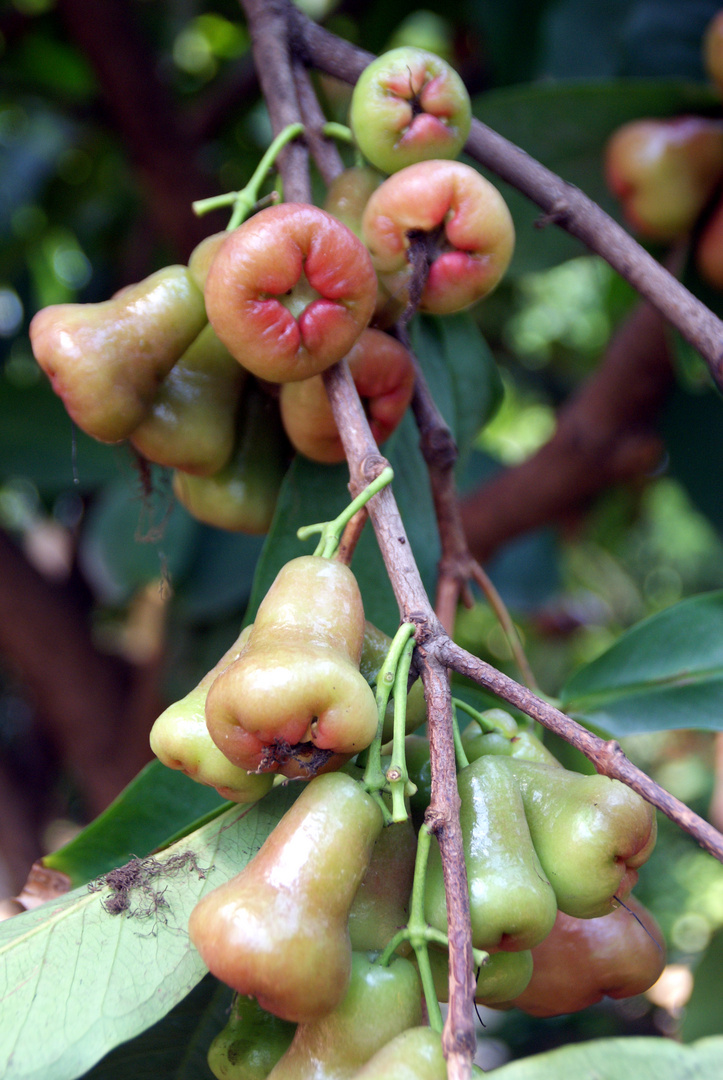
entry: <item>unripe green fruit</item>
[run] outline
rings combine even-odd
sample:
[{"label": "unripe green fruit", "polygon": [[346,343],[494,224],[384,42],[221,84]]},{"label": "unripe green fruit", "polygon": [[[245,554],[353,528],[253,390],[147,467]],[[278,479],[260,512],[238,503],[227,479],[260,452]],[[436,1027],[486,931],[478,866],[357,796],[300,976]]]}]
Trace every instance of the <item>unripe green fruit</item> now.
[{"label": "unripe green fruit", "polygon": [[236,764],[251,771],[278,771],[288,776],[312,775],[324,768],[336,767],[371,743],[379,723],[374,695],[358,668],[365,625],[361,595],[352,571],[340,562],[305,555],[285,564],[260,605],[245,652],[219,676],[209,691],[205,714],[210,734],[225,756]]},{"label": "unripe green fruit", "polygon": [[161,385],[148,414],[130,436],[130,440],[136,449],[150,461],[199,476],[209,476],[220,471],[230,458],[234,447],[239,400],[247,374],[218,339],[211,325],[207,324],[177,362]]},{"label": "unripe green fruit", "polygon": [[[484,756],[460,771],[457,779],[461,803],[460,819],[469,887],[473,945],[481,949],[496,948],[512,951],[529,949],[545,938],[554,924],[557,908],[555,893],[543,870],[530,834],[519,784],[510,767],[510,759],[496,756]],[[430,850],[425,892],[425,914],[431,925],[446,933],[447,924],[446,901],[439,848],[435,843]]]},{"label": "unripe green fruit", "polygon": [[348,988],[351,969],[351,949],[347,921],[353,898],[368,865],[374,843],[382,827],[382,813],[373,799],[350,777],[337,771],[312,780],[241,873],[203,898],[190,915],[189,935],[210,970],[239,993],[256,997],[261,1007],[288,1021],[308,1023],[325,1016],[341,1002]]},{"label": "unripe green fruit", "polygon": [[253,999],[236,995],[228,1023],[212,1042],[207,1055],[208,1066],[218,1080],[265,1080],[271,1070],[289,1047],[295,1031],[295,1026],[261,1009]]},{"label": "unripe green fruit", "polygon": [[440,1035],[428,1027],[412,1027],[398,1035],[379,1050],[354,1076],[354,1080],[447,1080],[447,1069],[442,1047]]},{"label": "unripe green fruit", "polygon": [[[271,526],[282,481],[286,471],[288,446],[279,415],[278,404],[249,379],[244,389],[236,418],[235,441],[230,460],[213,475],[201,476],[178,470],[174,473],[173,490],[179,501],[197,519],[218,528],[255,535],[266,533]],[[242,370],[234,360],[235,368]]]},{"label": "unripe green fruit", "polygon": [[403,958],[394,958],[388,968],[372,962],[364,954],[353,953],[351,979],[345,997],[331,1012],[312,1023],[300,1024],[289,1049],[269,1075],[268,1080],[351,1080],[374,1053],[403,1031],[421,1022],[421,996],[418,978],[413,965]]},{"label": "unripe green fruit", "polygon": [[436,55],[417,48],[406,46],[391,50],[376,59],[362,73],[354,89],[350,110],[350,122],[356,141],[365,157],[378,169],[389,174],[423,160],[456,158],[470,133],[471,107],[468,93],[460,77],[448,63]]},{"label": "unripe green fruit", "polygon": [[205,719],[205,705],[209,687],[220,673],[241,654],[252,627],[246,627],[234,643],[194,689],[182,699],[168,707],[155,721],[150,734],[151,749],[163,764],[170,768],[180,770],[197,782],[216,788],[222,797],[243,804],[252,803],[263,797],[271,788],[274,778],[270,775],[251,774],[229,762],[210,738]]},{"label": "unripe green fruit", "polygon": [[357,952],[377,952],[383,950],[398,930],[407,925],[408,907],[413,882],[416,852],[416,836],[410,820],[402,823],[394,823],[385,827],[376,840],[368,868],[354,899],[349,916],[349,930],[353,950]]},{"label": "unripe green fruit", "polygon": [[383,176],[369,166],[356,166],[344,170],[329,185],[323,207],[329,213],[344,223],[361,240],[361,222],[364,209],[370,196],[383,180]]},{"label": "unripe green fruit", "polygon": [[616,897],[624,899],[637,882],[638,868],[646,862],[654,848],[657,831],[655,812],[652,806],[621,782],[602,775],[583,775],[543,764],[516,759],[496,758],[519,782],[532,841],[543,869],[554,890],[560,910],[577,918],[596,918],[615,910]]},{"label": "unripe green fruit", "polygon": [[[529,983],[533,972],[533,953],[529,950],[511,952],[499,951],[490,954],[486,962],[480,966],[477,976],[475,995],[475,1002],[480,1005],[493,1006],[508,1002],[522,993]],[[438,1000],[447,1003],[449,994],[449,970],[447,953],[435,947],[429,947],[429,955],[431,968]]]},{"label": "unripe green fruit", "polygon": [[97,304],[63,304],[45,308],[34,316],[29,331],[34,354],[73,419],[82,430],[102,442],[118,442],[128,437],[148,414],[160,385],[206,323],[203,296],[186,267],[172,265],[121,291],[113,299]]}]

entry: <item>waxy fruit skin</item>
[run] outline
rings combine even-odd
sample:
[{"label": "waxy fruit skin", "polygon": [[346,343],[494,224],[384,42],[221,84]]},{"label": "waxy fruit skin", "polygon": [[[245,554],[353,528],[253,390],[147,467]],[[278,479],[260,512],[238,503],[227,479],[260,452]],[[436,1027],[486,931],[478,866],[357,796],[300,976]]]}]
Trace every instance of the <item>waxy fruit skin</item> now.
[{"label": "waxy fruit skin", "polygon": [[442,1049],[441,1036],[429,1027],[412,1027],[398,1035],[379,1050],[374,1055],[354,1076],[354,1080],[447,1080],[447,1068]]},{"label": "waxy fruit skin", "polygon": [[457,157],[467,138],[471,124],[471,107],[468,93],[460,76],[444,59],[422,49],[407,46],[391,50],[380,56],[363,71],[354,88],[350,109],[350,124],[356,141],[364,156],[378,169],[389,174],[426,159],[451,159]]},{"label": "waxy fruit skin", "polygon": [[514,225],[505,201],[497,189],[474,169],[457,161],[425,161],[402,170],[389,177],[369,198],[362,220],[362,234],[381,282],[390,294],[398,299],[406,297],[412,270],[407,260],[411,234],[428,234],[429,275],[419,305],[421,310],[437,314],[450,314],[470,306],[493,290],[507,269],[514,249]]},{"label": "waxy fruit skin", "polygon": [[289,1049],[269,1075],[268,1080],[350,1080],[374,1053],[403,1031],[421,1023],[421,990],[415,967],[405,958],[394,958],[388,967],[373,962],[364,954],[354,952],[352,960],[351,976],[346,994],[334,1010],[312,1023],[300,1024]]},{"label": "waxy fruit skin", "polygon": [[384,178],[379,172],[367,166],[354,166],[343,171],[329,184],[324,202],[323,209],[337,218],[361,239],[361,224],[363,213],[369,198]]},{"label": "waxy fruit skin", "polygon": [[273,382],[296,381],[320,373],[347,354],[371,318],[376,301],[377,283],[369,255],[361,241],[338,220],[320,208],[305,204],[285,203],[262,210],[226,236],[213,259],[205,283],[205,299],[208,316],[219,337],[239,362],[259,378]]},{"label": "waxy fruit skin", "polygon": [[559,912],[551,934],[532,951],[534,970],[527,988],[510,1003],[532,1016],[549,1017],[579,1011],[598,1002],[605,996],[618,999],[641,994],[657,981],[665,965],[665,945],[661,930],[652,915],[633,897],[629,896],[623,905],[601,918],[577,919]]},{"label": "waxy fruit skin", "polygon": [[655,845],[657,826],[654,808],[623,783],[601,775],[584,775],[540,763],[507,758],[499,758],[519,783],[532,841],[544,871],[554,890],[560,910],[578,918],[595,918],[615,910],[617,897],[623,900],[638,881],[638,868],[647,861]]},{"label": "waxy fruit skin", "polygon": [[355,896],[349,915],[349,930],[353,951],[360,952],[382,952],[394,935],[407,924],[409,902],[413,883],[416,852],[416,836],[411,820],[401,823],[393,823],[385,827],[376,840],[369,865]]},{"label": "waxy fruit skin", "polygon": [[685,116],[668,119],[643,119],[623,125],[609,139],[605,153],[605,172],[609,188],[620,201],[627,221],[637,233],[652,240],[667,242],[683,236],[692,229],[723,176],[723,125],[722,121],[693,116]]},{"label": "waxy fruit skin", "polygon": [[[533,969],[533,953],[530,949],[512,952],[502,951],[492,952],[485,963],[476,971],[477,979],[475,993],[475,1003],[492,1007],[507,1002],[523,992],[532,977]],[[447,952],[430,945],[429,954],[432,973],[439,1001],[447,1003],[449,994],[449,969]]]},{"label": "waxy fruit skin", "polygon": [[[468,879],[473,944],[478,948],[517,951],[529,949],[544,939],[554,924],[557,908],[554,892],[541,865],[531,838],[519,784],[509,768],[509,758],[485,755],[459,772],[457,779],[461,803],[460,820]],[[439,847],[434,843],[430,850],[425,892],[425,916],[431,925],[444,932],[447,928],[445,893]]]},{"label": "waxy fruit skin", "polygon": [[251,774],[228,761],[211,739],[205,723],[205,705],[208,689],[219,673],[239,656],[252,628],[246,627],[233,644],[192,691],[167,708],[155,721],[150,734],[151,749],[161,762],[169,768],[180,770],[195,781],[215,788],[223,798],[243,804],[253,803],[265,795],[272,786],[274,776],[262,774]]},{"label": "waxy fruit skin", "polygon": [[206,703],[206,721],[211,737],[230,761],[250,771],[278,771],[288,776],[304,775],[298,768],[298,751],[314,753],[307,775],[338,764],[368,746],[375,735],[378,721],[375,696],[359,670],[365,623],[361,595],[352,571],[342,563],[313,556],[301,556],[283,567],[260,605],[248,643],[241,656],[222,673],[211,686]]},{"label": "waxy fruit skin", "polygon": [[237,994],[233,1002],[229,1021],[213,1040],[207,1054],[208,1065],[216,1080],[265,1080],[272,1068],[288,1049],[295,1031],[294,1025],[261,1009],[253,999]]},{"label": "waxy fruit skin", "polygon": [[119,292],[113,299],[96,304],[63,304],[44,308],[33,317],[29,331],[34,354],[76,425],[99,441],[115,443],[128,437],[148,414],[161,383],[206,323],[203,296],[186,267],[172,265]]},{"label": "waxy fruit skin", "polygon": [[[365,405],[372,435],[380,446],[398,426],[411,400],[414,388],[415,372],[410,355],[400,342],[379,330],[366,328],[346,357],[358,393]],[[284,427],[294,448],[310,459],[322,463],[334,463],[344,460],[345,453],[322,378],[318,375],[303,381],[284,384],[281,389],[280,406]]]},{"label": "waxy fruit skin", "polygon": [[228,462],[233,450],[239,401],[247,374],[219,340],[211,325],[207,324],[173,367],[159,388],[148,414],[130,436],[131,443],[148,460],[195,475],[208,476],[217,472]]},{"label": "waxy fruit skin", "polygon": [[243,390],[235,419],[235,440],[230,458],[217,472],[207,476],[200,476],[178,469],[174,473],[173,490],[180,503],[197,519],[218,528],[255,535],[267,533],[271,525],[288,459],[288,444],[283,432],[277,402],[261,390],[254,380],[249,380]]},{"label": "waxy fruit skin", "polygon": [[192,911],[188,934],[212,973],[239,992],[256,998],[261,1007],[286,1020],[305,1024],[325,1016],[341,1002],[347,990],[351,971],[351,947],[347,923],[349,910],[382,826],[382,813],[372,798],[348,775],[336,771],[310,781],[249,863],[237,876],[205,896]]}]

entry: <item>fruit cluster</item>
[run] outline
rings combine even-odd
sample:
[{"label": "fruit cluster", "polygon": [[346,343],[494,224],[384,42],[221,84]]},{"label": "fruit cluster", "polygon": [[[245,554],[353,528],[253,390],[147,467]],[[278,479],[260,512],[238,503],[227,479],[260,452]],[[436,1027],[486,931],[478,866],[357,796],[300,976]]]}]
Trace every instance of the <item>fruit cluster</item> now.
[{"label": "fruit cluster", "polygon": [[[607,145],[605,167],[608,186],[621,203],[625,217],[635,231],[652,241],[669,242],[683,238],[694,232],[694,255],[697,268],[703,278],[717,289],[723,289],[723,196],[719,193],[723,179],[723,119],[695,116],[683,116],[665,119],[642,119],[625,124],[614,133]],[[706,68],[719,94],[723,96],[723,10],[709,23],[703,42],[703,56]]]},{"label": "fruit cluster", "polygon": [[[377,735],[380,744],[391,736],[394,706],[378,707],[373,690],[391,641],[364,620],[362,601],[352,571],[332,559],[304,555],[284,566],[260,606],[256,619],[193,692],[158,718],[151,737],[159,759],[241,803],[258,800],[279,776],[309,780],[299,797],[241,873],[206,895],[191,914],[189,933],[208,968],[238,994],[229,1023],[210,1048],[209,1061],[218,1078],[394,1077],[408,1075],[442,1080],[446,1075],[439,1034],[421,1026],[421,987],[436,1000],[447,1000],[446,911],[440,852],[434,845],[422,861],[411,820],[390,823],[386,797],[353,760]],[[628,895],[656,840],[654,810],[623,784],[603,776],[574,774],[563,768],[536,737],[500,710],[490,710],[463,734],[458,778],[474,944],[483,957],[477,977],[476,1001],[497,1008],[517,1007],[539,1017],[575,1011],[603,998],[639,994],[656,980],[665,962],[660,933],[650,915]],[[408,734],[405,743],[414,817],[421,821],[429,800],[429,744],[422,736]],[[407,693],[404,728],[411,733],[427,719],[418,682]]]},{"label": "fruit cluster", "polygon": [[[340,462],[345,455],[320,374],[345,356],[375,437],[380,444],[395,430],[411,400],[415,374],[410,354],[388,330],[408,304],[418,270],[409,250],[424,251],[425,273],[419,308],[445,314],[470,306],[496,286],[511,259],[515,233],[507,207],[497,190],[475,170],[455,160],[471,125],[469,97],[457,74],[440,58],[418,49],[399,49],[380,58],[366,70],[354,94],[350,117],[356,141],[374,167],[349,168],[330,185],[324,207],[292,203],[268,206],[228,232],[211,235],[195,249],[187,266],[168,267],[100,304],[59,304],[37,313],[29,329],[35,355],[76,424],[99,441],[128,441],[148,460],[174,469],[174,493],[194,516],[220,527],[258,533],[268,530],[287,459],[286,435],[296,451],[318,462]],[[377,168],[394,173],[384,182]]]},{"label": "fruit cluster", "polygon": [[[323,552],[285,564],[247,627],[195,689],[156,719],[150,745],[161,761],[243,805],[259,800],[275,782],[305,781],[301,794],[241,873],[204,897],[190,916],[189,935],[211,971],[237,991],[232,1017],[208,1054],[213,1072],[226,1080],[342,1078],[441,1080],[446,1076],[438,1001],[446,996],[447,920],[440,855],[424,822],[416,835],[404,800],[422,817],[428,806],[429,746],[413,733],[427,721],[421,684],[408,685],[409,627],[401,628],[401,648],[367,622],[355,575],[324,547]],[[320,462],[338,461],[344,453],[323,385],[322,372],[345,357],[379,441],[391,434],[411,400],[413,361],[389,329],[410,304],[440,315],[467,308],[496,286],[511,259],[515,230],[498,191],[474,170],[454,160],[470,129],[469,99],[456,74],[438,58],[416,49],[395,50],[370,65],[354,92],[350,118],[357,143],[373,167],[351,168],[329,187],[325,207],[291,203],[268,206],[231,230],[206,238],[185,266],[170,267],[97,305],[64,305],[39,312],[30,328],[35,354],[78,426],[104,442],[127,439],[148,459],[175,469],[174,489],[193,514],[226,528],[267,529],[285,457],[271,417],[278,417],[295,449]],[[635,994],[656,979],[663,957],[655,935],[620,907],[656,841],[653,809],[618,781],[566,772],[534,736],[504,713],[480,717],[481,732],[459,741],[459,788],[480,1002],[546,1013],[579,1009],[604,994]],[[565,995],[549,999],[571,951],[580,962],[579,979],[567,978]],[[422,991],[433,1028],[422,1026]],[[381,764],[390,738],[393,764]]]}]

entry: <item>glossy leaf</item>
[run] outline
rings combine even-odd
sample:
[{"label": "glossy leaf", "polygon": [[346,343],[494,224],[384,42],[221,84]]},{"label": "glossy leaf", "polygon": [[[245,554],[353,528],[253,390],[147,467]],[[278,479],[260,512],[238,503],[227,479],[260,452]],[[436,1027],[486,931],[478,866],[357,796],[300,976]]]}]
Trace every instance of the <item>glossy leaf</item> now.
[{"label": "glossy leaf", "polygon": [[189,914],[201,896],[242,869],[298,794],[298,787],[277,788],[252,808],[233,807],[165,851],[154,864],[142,863],[138,870],[138,884],[128,892],[128,909],[112,915],[104,905],[119,894],[106,885],[94,892],[80,887],[59,900],[5,921],[0,927],[0,985],[3,989],[3,1022],[0,1028],[0,1073],[7,1080],[74,1080],[114,1047],[152,1025],[178,1004],[206,973],[186,931]]},{"label": "glossy leaf", "polygon": [[601,656],[575,673],[561,690],[561,703],[567,712],[615,735],[683,728],[719,730],[723,727],[723,590],[685,600],[644,620],[625,633]]},{"label": "glossy leaf", "polygon": [[207,1065],[207,1052],[211,1041],[226,1024],[233,992],[209,974],[170,1013],[136,1038],[117,1047],[84,1076],[84,1080],[127,1080],[132,1076],[134,1080],[213,1080],[213,1074]]},{"label": "glossy leaf", "polygon": [[178,771],[170,769],[154,760],[126,787],[110,806],[69,843],[43,859],[43,865],[68,875],[74,888],[135,857],[143,857],[155,850],[203,817],[224,807],[226,803],[213,788],[197,783]]},{"label": "glossy leaf", "polygon": [[723,1070],[723,1038],[717,1037],[702,1040],[690,1046],[682,1046],[668,1039],[652,1037],[626,1037],[622,1038],[600,1039],[560,1048],[550,1052],[525,1058],[495,1070],[495,1080],[619,1080],[633,1075],[636,1080],[718,1080]]}]

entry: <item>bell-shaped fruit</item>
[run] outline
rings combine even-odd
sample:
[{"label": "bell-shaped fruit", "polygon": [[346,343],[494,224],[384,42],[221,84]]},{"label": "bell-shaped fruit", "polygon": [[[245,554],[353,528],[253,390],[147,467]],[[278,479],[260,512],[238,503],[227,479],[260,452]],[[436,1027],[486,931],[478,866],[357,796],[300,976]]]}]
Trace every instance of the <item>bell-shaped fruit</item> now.
[{"label": "bell-shaped fruit", "polygon": [[383,822],[380,808],[359,784],[342,772],[322,775],[309,783],[241,873],[204,897],[192,911],[188,934],[212,973],[242,994],[255,997],[261,1007],[288,1021],[308,1023],[326,1015],[342,1001],[349,983],[352,959],[347,916]]},{"label": "bell-shaped fruit", "polygon": [[206,323],[203,296],[186,267],[172,265],[127,288],[108,301],[96,304],[62,304],[42,309],[34,316],[29,329],[34,354],[73,420],[84,431],[102,442],[118,442],[128,437],[146,416],[162,382]]},{"label": "bell-shaped fruit", "polygon": [[273,382],[296,381],[319,373],[346,355],[371,318],[376,301],[377,283],[367,250],[361,241],[335,217],[312,205],[289,203],[265,208],[227,236],[213,260],[206,280],[205,297],[208,316],[220,339],[243,366],[262,379]]},{"label": "bell-shaped fruit", "polygon": [[[411,400],[414,387],[415,373],[410,355],[400,342],[379,330],[366,328],[346,357],[357,391],[363,402],[373,437],[380,446],[398,426]],[[312,460],[323,463],[333,463],[344,460],[345,453],[321,375],[300,382],[286,383],[281,387],[280,404],[283,423],[290,440],[296,450]]]},{"label": "bell-shaped fruit", "polygon": [[209,235],[196,246],[189,259],[188,268],[199,287],[204,290],[210,267],[221,245],[229,235],[227,231],[222,231],[217,233]]},{"label": "bell-shaped fruit", "polygon": [[559,912],[553,929],[546,939],[532,950],[534,969],[528,987],[510,1003],[533,1016],[550,1017],[578,1011],[598,1002],[605,996],[618,999],[642,994],[658,979],[665,965],[665,945],[661,931],[652,915],[633,897],[602,918],[578,919]]},{"label": "bell-shaped fruit", "polygon": [[214,1038],[209,1048],[207,1058],[209,1068],[217,1080],[265,1080],[271,1070],[290,1046],[296,1026],[261,1009],[254,999],[235,995],[228,1022],[221,1032]]},{"label": "bell-shaped fruit", "polygon": [[654,808],[623,783],[602,775],[583,775],[549,765],[501,757],[501,761],[518,781],[533,843],[543,869],[554,890],[560,910],[578,918],[594,918],[612,911],[616,905],[616,897],[624,899],[637,882],[639,867],[647,861],[655,845],[657,828]]},{"label": "bell-shaped fruit", "polygon": [[[529,950],[511,952],[502,951],[491,953],[485,963],[480,966],[477,972],[475,995],[475,1002],[481,1005],[492,1006],[508,1002],[523,992],[532,977],[533,969],[533,952]],[[449,995],[449,969],[447,952],[431,946],[428,954],[438,1000],[447,1003]]]},{"label": "bell-shaped fruit", "polygon": [[197,476],[179,469],[174,473],[173,490],[179,501],[197,519],[218,528],[255,535],[266,533],[271,526],[288,460],[288,445],[282,426],[277,403],[249,379],[244,388],[236,416],[235,441],[230,459],[219,471],[209,476]]},{"label": "bell-shaped fruit", "polygon": [[196,475],[207,476],[216,473],[228,462],[233,450],[239,401],[246,374],[217,337],[211,325],[207,324],[171,370],[160,387],[146,417],[129,437],[137,450],[150,461]]},{"label": "bell-shaped fruit", "polygon": [[[376,690],[378,673],[386,657],[392,642],[388,635],[367,621],[365,627],[363,645],[359,669],[372,689]],[[421,680],[417,679],[408,692],[405,719],[406,730],[411,733],[427,722],[426,704]],[[385,714],[382,738],[384,744],[393,738],[394,707],[392,698],[390,698]]]},{"label": "bell-shaped fruit", "polygon": [[393,296],[406,300],[414,270],[408,260],[411,240],[424,246],[424,256],[429,265],[429,274],[420,301],[420,309],[438,314],[450,314],[474,304],[496,286],[508,267],[514,249],[514,225],[504,199],[494,186],[471,167],[455,161],[425,161],[404,169],[388,178],[369,198],[362,220],[362,234],[382,283]]},{"label": "bell-shaped fruit", "polygon": [[[509,766],[509,759],[496,756],[483,756],[462,770],[457,777],[461,803],[460,819],[468,878],[473,944],[480,949],[497,948],[512,951],[529,949],[545,938],[554,924],[557,908],[555,895],[538,858],[529,829],[519,785]],[[447,919],[441,859],[438,846],[432,844],[428,864],[424,912],[431,925],[446,933]]]},{"label": "bell-shaped fruit", "polygon": [[268,792],[274,780],[271,775],[251,774],[228,761],[210,737],[205,720],[205,705],[208,689],[219,673],[240,655],[251,631],[250,625],[244,629],[236,641],[193,690],[180,700],[170,706],[156,719],[150,734],[151,748],[160,761],[168,767],[179,770],[198,782],[214,787],[222,797],[243,804],[255,802]]},{"label": "bell-shaped fruit", "polygon": [[421,990],[414,966],[404,958],[394,958],[388,968],[372,962],[364,954],[353,953],[351,980],[344,998],[332,1011],[314,1022],[300,1024],[289,1049],[269,1075],[268,1080],[350,1080],[374,1053],[403,1031],[421,1023]]},{"label": "bell-shaped fruit", "polygon": [[424,159],[455,159],[463,147],[471,127],[471,104],[465,85],[455,70],[443,58],[419,48],[404,46],[389,51],[378,57],[363,71],[356,84],[350,105],[350,124],[356,141],[363,154],[378,169],[390,174]]},{"label": "bell-shaped fruit", "polygon": [[[508,717],[510,724],[505,726],[505,732],[500,730],[484,732],[476,723],[470,723],[461,736],[462,745],[469,762],[487,754],[494,754],[527,760],[536,761],[555,767],[563,768],[555,757],[531,731],[518,728],[516,721],[508,714],[502,714]],[[501,714],[502,710],[488,710],[486,714],[493,720],[493,714]]]},{"label": "bell-shaped fruit", "polygon": [[381,952],[397,932],[407,924],[409,901],[413,884],[416,850],[416,836],[410,820],[402,823],[394,823],[384,828],[375,843],[369,866],[356,894],[349,915],[349,930],[353,950],[360,952]]},{"label": "bell-shaped fruit", "polygon": [[607,183],[611,191],[621,202],[625,217],[635,231],[652,240],[670,241],[689,233],[723,176],[723,122],[691,115],[669,119],[645,119],[631,122],[618,129],[607,143],[605,166]]},{"label": "bell-shaped fruit", "polygon": [[441,1036],[429,1027],[412,1027],[398,1035],[379,1050],[374,1055],[354,1076],[354,1080],[447,1080],[447,1068],[442,1049]]},{"label": "bell-shaped fruit", "polygon": [[218,676],[208,694],[205,716],[211,736],[228,759],[249,771],[279,771],[286,775],[298,776],[300,763],[310,776],[325,766],[338,765],[370,744],[376,732],[378,720],[374,695],[359,669],[365,622],[361,597],[353,572],[341,563],[315,556],[302,556],[285,564],[260,605],[247,646],[241,657]]}]

